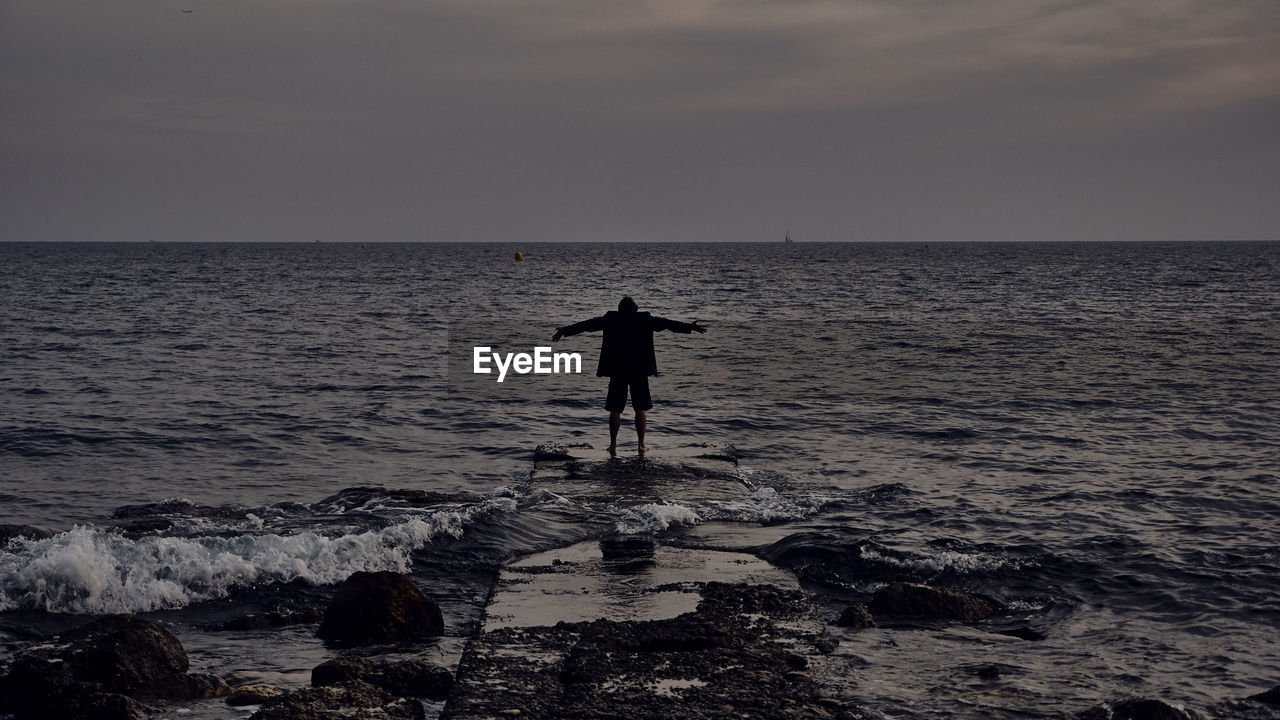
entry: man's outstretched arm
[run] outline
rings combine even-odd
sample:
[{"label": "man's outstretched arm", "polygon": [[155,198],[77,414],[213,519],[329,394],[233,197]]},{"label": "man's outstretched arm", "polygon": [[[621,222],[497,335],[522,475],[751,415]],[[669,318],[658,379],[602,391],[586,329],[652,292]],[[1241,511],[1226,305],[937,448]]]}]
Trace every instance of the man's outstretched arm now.
[{"label": "man's outstretched arm", "polygon": [[652,330],[656,331],[667,330],[678,333],[688,334],[693,332],[706,333],[706,327],[699,324],[696,320],[691,323],[685,323],[658,317],[653,317],[650,324]]},{"label": "man's outstretched arm", "polygon": [[604,318],[601,316],[567,326],[557,327],[555,332],[552,337],[552,342],[558,342],[564,336],[571,336],[585,332],[602,330],[604,325]]}]

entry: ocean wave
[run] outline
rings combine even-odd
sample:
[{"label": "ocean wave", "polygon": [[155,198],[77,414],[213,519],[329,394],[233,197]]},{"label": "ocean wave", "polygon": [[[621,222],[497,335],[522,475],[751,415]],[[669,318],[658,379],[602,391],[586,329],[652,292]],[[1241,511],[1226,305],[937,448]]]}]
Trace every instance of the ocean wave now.
[{"label": "ocean wave", "polygon": [[644,534],[651,534],[667,530],[674,525],[687,527],[699,524],[703,520],[694,509],[680,504],[651,503],[626,509],[616,523],[616,532],[623,535]]},{"label": "ocean wave", "polygon": [[232,537],[129,537],[108,528],[79,525],[45,540],[14,539],[0,554],[0,611],[31,609],[74,614],[125,613],[172,609],[227,596],[234,588],[299,580],[318,585],[338,583],[355,571],[408,571],[412,554],[437,538],[459,538],[469,524],[494,512],[513,508],[508,499],[496,498],[475,505],[420,514],[380,529],[330,536],[310,531],[293,534],[243,534]]},{"label": "ocean wave", "polygon": [[1008,570],[1018,570],[1028,566],[1028,561],[1023,558],[978,552],[968,553],[951,550],[936,551],[925,554],[899,552],[895,553],[882,552],[873,544],[863,544],[858,547],[860,557],[867,562],[893,567],[939,574],[963,575],[993,573]]},{"label": "ocean wave", "polygon": [[616,531],[621,534],[653,533],[665,531],[672,527],[689,527],[705,521],[725,521],[751,523],[773,523],[809,518],[834,500],[820,495],[789,497],[768,486],[757,489],[744,501],[713,501],[674,503],[652,503],[622,509],[616,523]]},{"label": "ocean wave", "polygon": [[724,520],[742,522],[774,523],[805,519],[811,517],[824,507],[834,502],[834,498],[822,495],[803,495],[791,497],[778,492],[774,487],[764,486],[754,491],[746,501],[710,501],[697,507],[704,518],[710,520]]}]

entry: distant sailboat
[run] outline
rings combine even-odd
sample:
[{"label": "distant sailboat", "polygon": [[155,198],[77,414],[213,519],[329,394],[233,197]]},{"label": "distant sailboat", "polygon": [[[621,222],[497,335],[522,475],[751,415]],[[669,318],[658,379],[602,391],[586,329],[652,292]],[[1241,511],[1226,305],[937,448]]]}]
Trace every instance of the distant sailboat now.
[{"label": "distant sailboat", "polygon": [[788,227],[784,241],[784,242],[789,243],[793,242],[793,241],[790,236],[789,232],[789,228]]}]

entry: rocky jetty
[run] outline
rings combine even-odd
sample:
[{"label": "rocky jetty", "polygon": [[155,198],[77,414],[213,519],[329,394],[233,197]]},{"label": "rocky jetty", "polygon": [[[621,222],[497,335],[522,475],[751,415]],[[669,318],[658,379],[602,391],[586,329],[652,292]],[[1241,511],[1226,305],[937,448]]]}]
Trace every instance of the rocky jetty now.
[{"label": "rocky jetty", "polygon": [[405,641],[426,636],[439,636],[443,631],[443,619],[439,606],[422,592],[407,576],[391,572],[355,572],[341,584],[325,612],[317,633],[318,637],[339,645],[351,646]]},{"label": "rocky jetty", "polygon": [[473,720],[497,717],[585,719],[606,717],[663,720],[673,717],[724,717],[787,720],[855,717],[841,700],[829,698],[808,670],[836,645],[814,620],[814,611],[803,591],[773,586],[708,582],[697,585],[700,600],[694,611],[656,620],[598,620],[531,627],[505,626],[474,638],[462,660],[456,685],[441,717],[448,720]]},{"label": "rocky jetty", "polygon": [[189,662],[181,643],[171,633],[155,623],[132,616],[108,616],[57,635],[15,656],[8,673],[0,682],[0,706],[11,708],[20,717],[43,718],[91,718],[95,720],[142,717],[144,707],[137,701],[147,699],[183,700],[219,697],[231,691],[219,677],[187,673]]}]

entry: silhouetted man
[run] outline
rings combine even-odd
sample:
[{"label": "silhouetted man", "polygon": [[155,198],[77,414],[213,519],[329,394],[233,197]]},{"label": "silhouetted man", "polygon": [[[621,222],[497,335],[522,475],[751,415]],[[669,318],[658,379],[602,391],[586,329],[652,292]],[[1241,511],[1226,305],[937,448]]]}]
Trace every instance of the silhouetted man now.
[{"label": "silhouetted man", "polygon": [[629,389],[635,420],[639,454],[643,454],[647,449],[644,443],[646,423],[646,412],[653,406],[647,377],[657,375],[656,358],[653,342],[653,332],[665,330],[687,334],[692,332],[705,333],[706,328],[696,323],[683,323],[653,316],[649,313],[639,311],[633,298],[625,297],[619,303],[618,311],[611,311],[601,316],[556,329],[551,341],[556,342],[562,337],[601,329],[603,333],[597,376],[610,378],[605,407],[609,412],[610,441],[609,454],[616,455],[617,436]]}]

